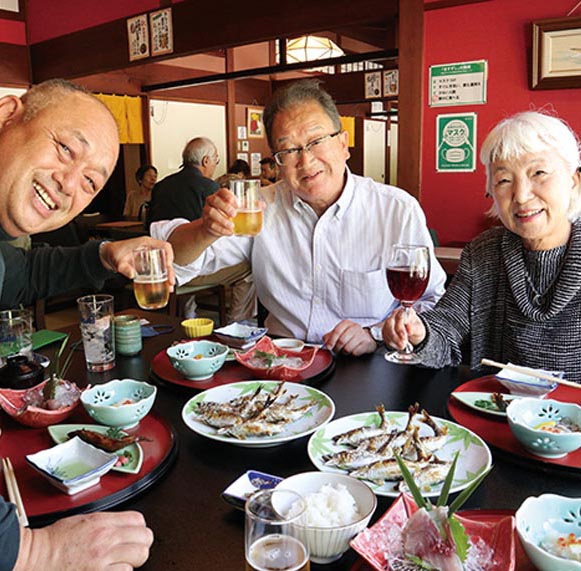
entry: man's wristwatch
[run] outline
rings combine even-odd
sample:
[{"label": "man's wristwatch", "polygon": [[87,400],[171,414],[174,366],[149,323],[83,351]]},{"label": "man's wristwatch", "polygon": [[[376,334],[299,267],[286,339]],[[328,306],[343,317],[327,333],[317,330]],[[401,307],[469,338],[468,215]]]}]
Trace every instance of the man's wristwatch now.
[{"label": "man's wristwatch", "polygon": [[382,329],[382,323],[377,325],[373,325],[369,327],[364,327],[363,329],[367,330],[372,338],[373,338],[378,346],[383,345],[384,341],[383,342]]}]

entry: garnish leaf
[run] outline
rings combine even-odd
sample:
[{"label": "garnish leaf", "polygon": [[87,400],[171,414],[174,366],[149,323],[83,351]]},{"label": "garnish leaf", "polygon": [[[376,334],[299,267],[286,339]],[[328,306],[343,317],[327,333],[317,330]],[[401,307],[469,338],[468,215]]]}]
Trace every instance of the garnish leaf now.
[{"label": "garnish leaf", "polygon": [[418,566],[418,567],[427,571],[432,571],[435,569],[431,565],[427,563],[420,558],[414,555],[405,553],[405,556],[408,560]]},{"label": "garnish leaf", "polygon": [[459,451],[457,451],[455,455],[444,482],[439,496],[436,504],[438,508],[439,507],[445,506],[448,500],[449,493],[452,484],[457,462],[459,455]]},{"label": "garnish leaf", "polygon": [[492,468],[490,465],[486,470],[481,473],[473,482],[460,493],[454,501],[449,507],[448,512],[448,518],[459,509],[468,499],[473,493],[483,480],[488,474]]},{"label": "garnish leaf", "polygon": [[270,353],[259,350],[254,351],[254,356],[256,357],[264,360],[266,364],[267,369],[271,368],[277,356],[273,353]]},{"label": "garnish leaf", "polygon": [[424,508],[429,511],[432,507],[430,503],[425,500],[412,475],[402,459],[401,458],[398,453],[394,453],[395,458],[404,480],[409,489],[418,508]]},{"label": "garnish leaf", "polygon": [[469,548],[469,537],[462,523],[454,516],[450,516],[448,517],[450,528],[450,532],[456,548],[456,552],[461,561],[464,562],[467,556]]}]

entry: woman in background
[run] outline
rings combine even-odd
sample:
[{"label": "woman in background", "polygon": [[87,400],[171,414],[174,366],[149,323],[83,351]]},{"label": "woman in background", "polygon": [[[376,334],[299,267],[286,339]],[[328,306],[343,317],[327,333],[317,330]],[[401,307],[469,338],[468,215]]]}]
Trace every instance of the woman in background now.
[{"label": "woman in background", "polygon": [[151,165],[142,165],[136,170],[135,177],[138,185],[137,189],[131,191],[127,197],[123,214],[126,217],[144,218],[143,205],[151,200],[151,192],[157,180],[157,176],[158,172],[155,166]]}]

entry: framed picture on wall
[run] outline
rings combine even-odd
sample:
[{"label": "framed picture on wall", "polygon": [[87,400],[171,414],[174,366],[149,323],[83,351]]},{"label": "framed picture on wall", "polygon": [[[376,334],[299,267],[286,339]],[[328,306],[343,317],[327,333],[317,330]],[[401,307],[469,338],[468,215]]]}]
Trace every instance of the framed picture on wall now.
[{"label": "framed picture on wall", "polygon": [[150,13],[151,39],[151,55],[156,56],[173,52],[173,37],[172,16],[171,7],[165,9]]},{"label": "framed picture on wall", "polygon": [[379,70],[378,72],[365,73],[365,99],[376,98],[381,97],[382,93],[382,74]]},{"label": "framed picture on wall", "polygon": [[581,17],[566,17],[568,18],[548,19],[533,22],[532,89],[575,88],[581,87]]},{"label": "framed picture on wall", "polygon": [[127,19],[128,46],[129,54],[129,60],[133,61],[149,57],[150,53],[149,38],[149,29],[147,15],[144,14]]},{"label": "framed picture on wall", "polygon": [[399,73],[397,69],[393,70],[383,71],[383,93],[384,97],[397,96],[399,89]]},{"label": "framed picture on wall", "polygon": [[264,138],[263,109],[252,108],[248,107],[247,110],[247,129],[249,138]]}]

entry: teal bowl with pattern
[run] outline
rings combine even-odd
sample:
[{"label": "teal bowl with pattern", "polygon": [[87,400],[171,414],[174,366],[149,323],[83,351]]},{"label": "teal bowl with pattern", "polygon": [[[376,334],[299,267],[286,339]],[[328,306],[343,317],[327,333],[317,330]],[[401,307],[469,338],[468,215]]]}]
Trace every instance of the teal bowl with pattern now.
[{"label": "teal bowl with pattern", "polygon": [[[539,457],[552,459],[563,457],[581,447],[581,406],[571,403],[565,403],[548,399],[523,398],[514,400],[510,403],[507,409],[507,417],[510,429],[514,435],[527,451]],[[568,430],[561,429],[568,426]]]},{"label": "teal bowl with pattern", "polygon": [[[581,561],[579,561],[579,547],[573,538],[579,538],[581,526],[581,498],[572,498],[551,494],[544,494],[537,497],[529,497],[521,505],[515,515],[517,532],[523,547],[530,560],[539,571],[581,571]],[[573,561],[571,556],[578,559]]]},{"label": "teal bowl with pattern", "polygon": [[156,397],[157,387],[148,383],[131,379],[113,380],[86,390],[81,395],[81,402],[90,416],[99,423],[109,426],[127,429],[135,426],[150,412]]},{"label": "teal bowl with pattern", "polygon": [[224,364],[229,348],[222,344],[205,340],[182,343],[171,347],[166,350],[169,359],[173,367],[186,378],[193,381],[202,381],[211,378],[215,372],[219,370]]}]

